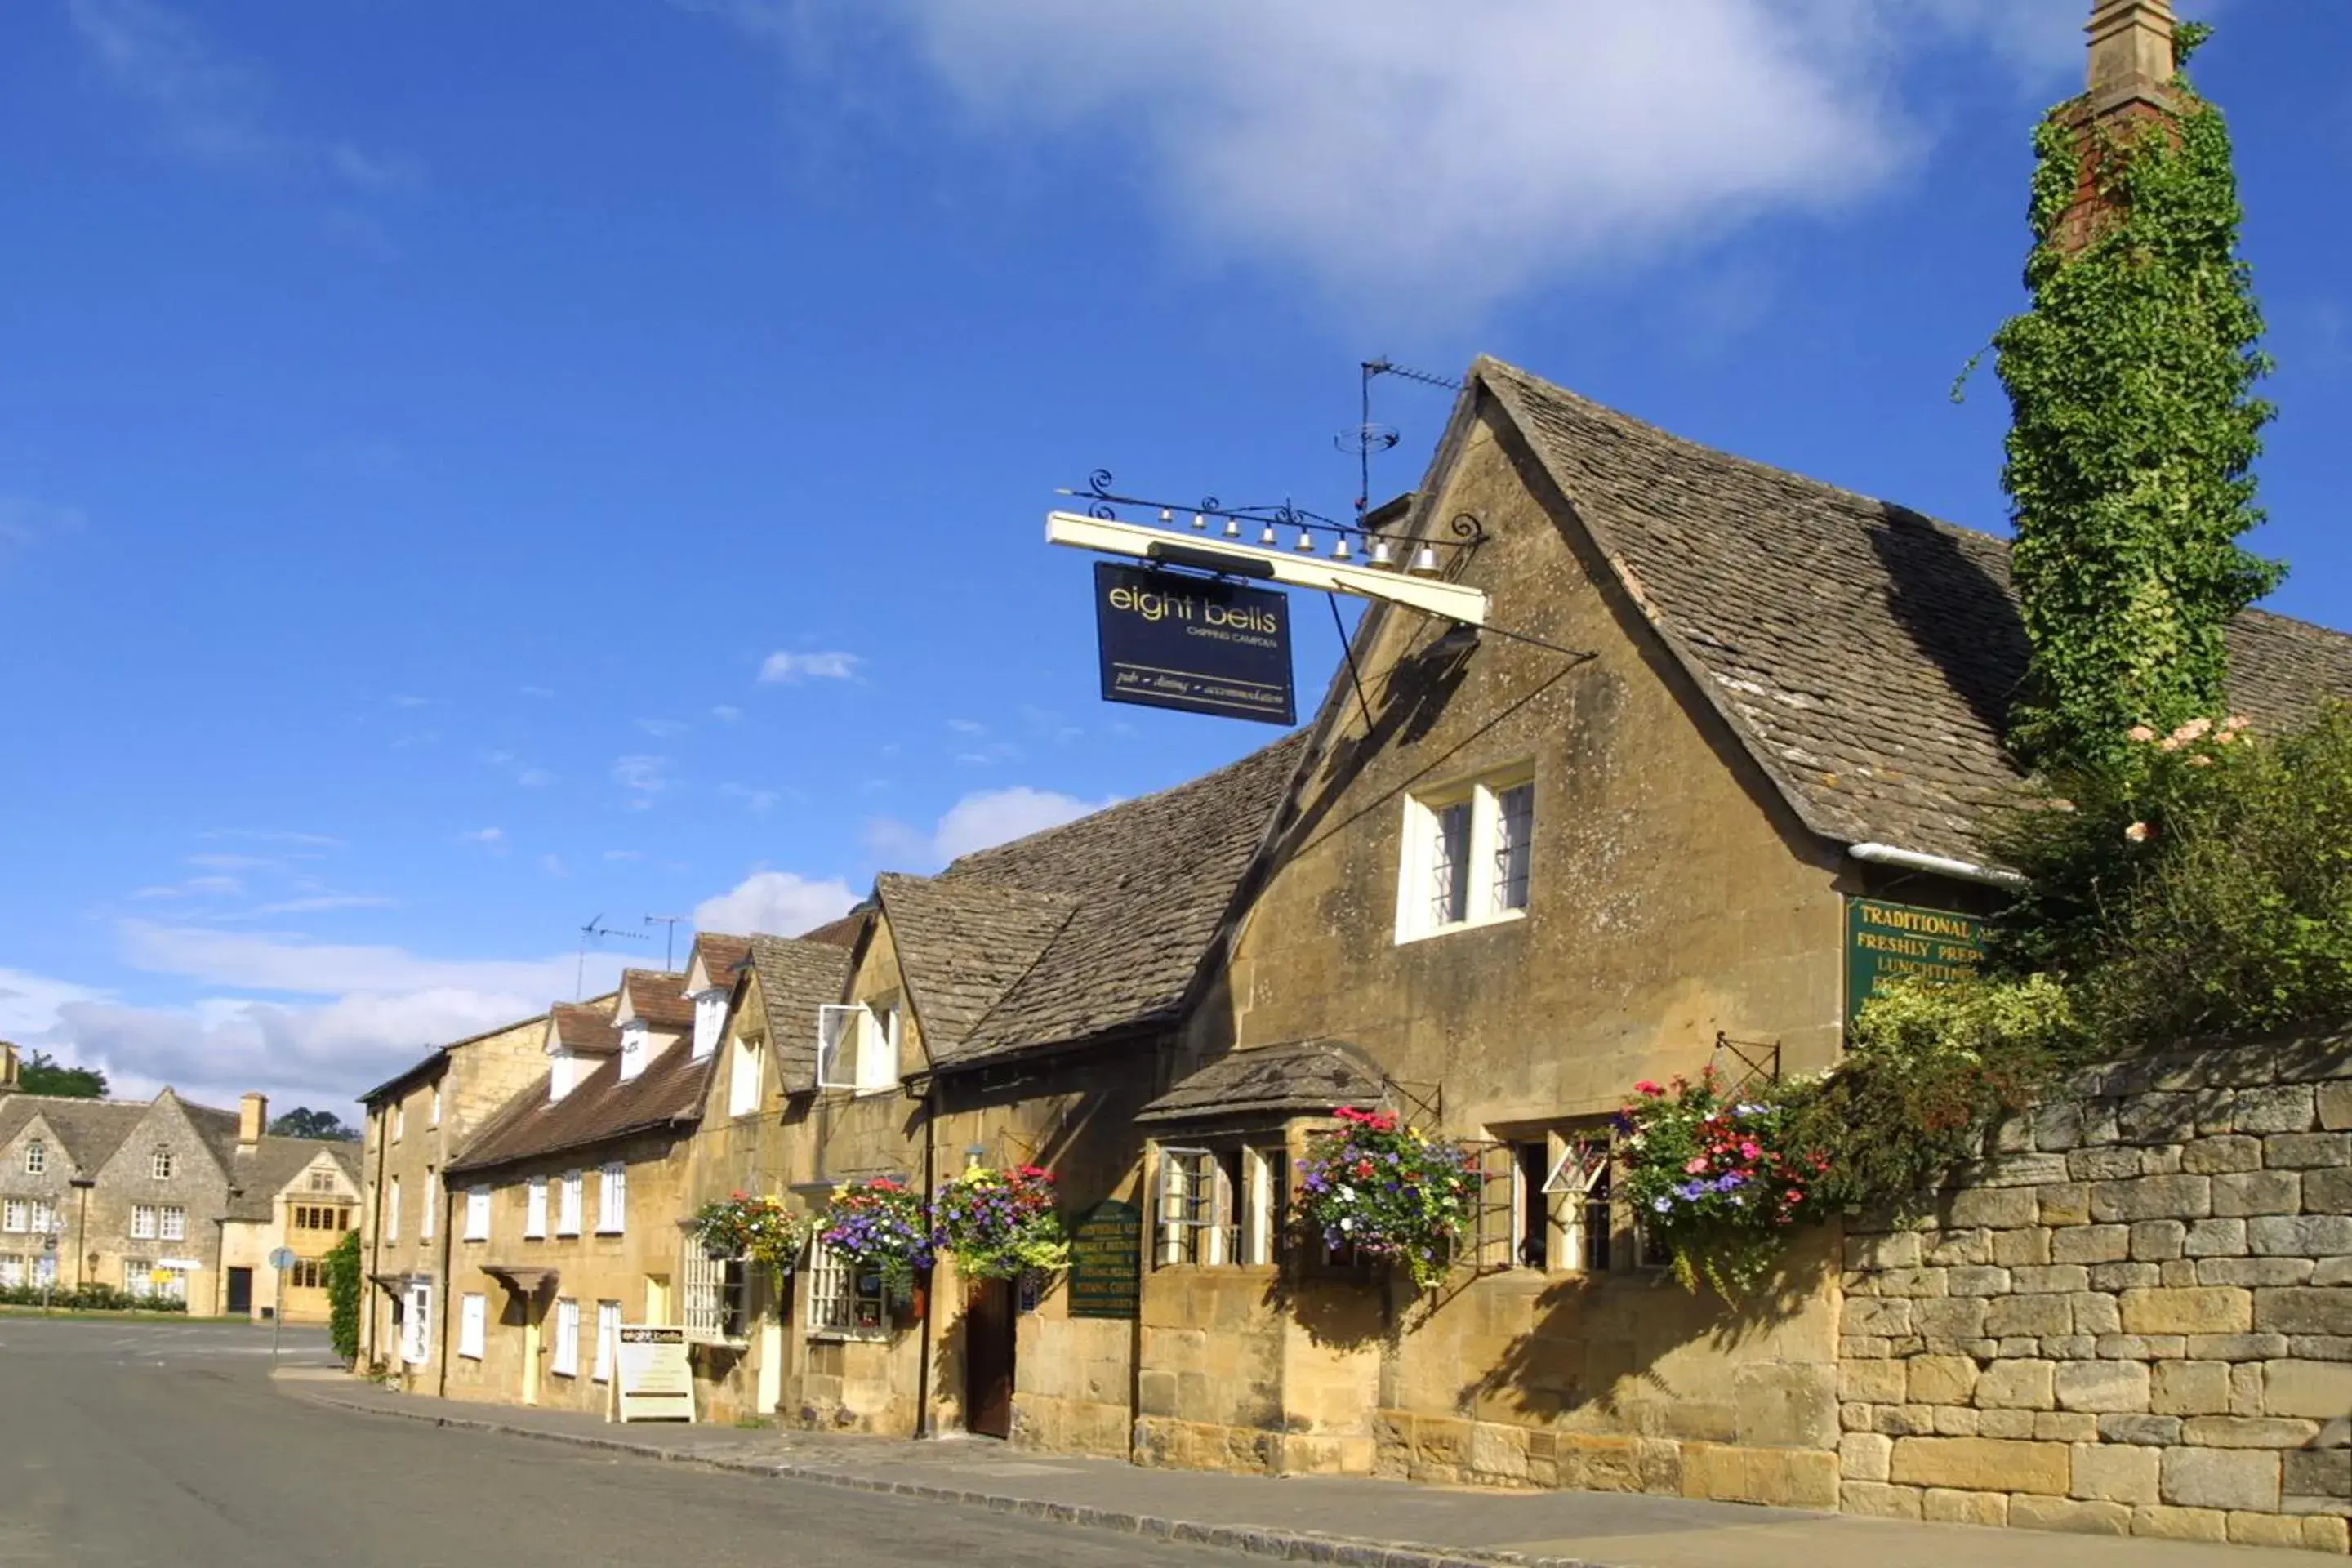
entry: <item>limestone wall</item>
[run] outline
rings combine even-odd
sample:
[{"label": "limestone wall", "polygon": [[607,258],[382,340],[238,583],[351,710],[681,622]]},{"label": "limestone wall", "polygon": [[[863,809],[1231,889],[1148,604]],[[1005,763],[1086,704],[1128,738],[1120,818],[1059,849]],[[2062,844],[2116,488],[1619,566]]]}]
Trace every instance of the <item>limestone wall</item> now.
[{"label": "limestone wall", "polygon": [[2155,1058],[2090,1074],[2000,1137],[2001,1152],[1916,1225],[1850,1227],[1845,1245],[1840,1372],[1842,1508],[1856,1513],[2344,1551],[2352,1507],[2352,1041],[2284,1043]]}]

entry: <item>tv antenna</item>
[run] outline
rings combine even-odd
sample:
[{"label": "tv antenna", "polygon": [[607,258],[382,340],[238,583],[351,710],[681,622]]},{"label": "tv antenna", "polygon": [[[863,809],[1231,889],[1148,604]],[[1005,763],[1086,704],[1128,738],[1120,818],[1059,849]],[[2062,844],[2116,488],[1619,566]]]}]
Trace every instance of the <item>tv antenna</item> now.
[{"label": "tv antenna", "polygon": [[575,977],[575,1002],[584,996],[584,964],[585,953],[592,940],[606,937],[620,937],[630,940],[650,941],[649,933],[604,927],[602,923],[603,918],[601,911],[579,928],[581,935]]},{"label": "tv antenna", "polygon": [[691,924],[691,917],[685,917],[648,914],[644,917],[645,923],[649,926],[658,924],[666,927],[665,946],[665,973],[674,970],[674,938],[677,926],[683,923]]},{"label": "tv antenna", "polygon": [[1393,449],[1401,441],[1401,433],[1394,427],[1372,420],[1371,395],[1372,383],[1383,374],[1434,387],[1459,391],[1460,382],[1405,367],[1382,357],[1360,363],[1360,424],[1335,436],[1335,445],[1341,450],[1359,456],[1359,489],[1355,509],[1360,523],[1370,509],[1369,468],[1372,456]]}]

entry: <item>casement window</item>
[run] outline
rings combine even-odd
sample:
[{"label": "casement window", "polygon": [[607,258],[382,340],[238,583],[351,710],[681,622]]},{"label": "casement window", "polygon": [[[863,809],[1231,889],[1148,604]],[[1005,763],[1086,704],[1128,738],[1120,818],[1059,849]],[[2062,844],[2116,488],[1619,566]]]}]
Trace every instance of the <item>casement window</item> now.
[{"label": "casement window", "polygon": [[443,1201],[444,1190],[440,1177],[435,1173],[427,1170],[425,1203],[419,1227],[419,1239],[431,1240],[436,1233],[437,1215]]},{"label": "casement window", "polygon": [[723,1027],[729,997],[728,991],[712,989],[694,994],[694,1027],[691,1049],[691,1060],[706,1060],[714,1051]]},{"label": "casement window", "polygon": [[20,1254],[0,1254],[0,1289],[21,1287],[25,1281],[25,1259]]},{"label": "casement window", "polygon": [[887,1319],[882,1278],[877,1271],[858,1268],[818,1242],[811,1243],[809,1332],[813,1335],[873,1337],[887,1333]]},{"label": "casement window", "polygon": [[432,1089],[429,1102],[428,1120],[427,1126],[436,1128],[441,1124],[442,1115],[442,1089],[436,1084]]},{"label": "casement window", "polygon": [[159,1181],[172,1180],[175,1167],[174,1154],[172,1150],[160,1148],[153,1151],[151,1156],[151,1173],[152,1179]]},{"label": "casement window", "polygon": [[523,1233],[525,1239],[539,1239],[546,1237],[548,1225],[548,1180],[542,1176],[532,1176],[527,1181],[525,1194],[525,1214]]},{"label": "casement window", "polygon": [[1612,1145],[1604,1125],[1583,1123],[1481,1146],[1482,1195],[1477,1217],[1478,1261],[1482,1268],[1603,1274],[1612,1268],[1614,1228]]},{"label": "casement window", "polygon": [[600,1172],[598,1234],[619,1235],[625,1232],[626,1199],[626,1170],[625,1164],[616,1162],[605,1164]]},{"label": "casement window", "polygon": [[485,1358],[486,1351],[488,1301],[485,1294],[468,1293],[462,1296],[457,1348],[457,1354],[462,1358],[479,1361]]},{"label": "casement window", "polygon": [[396,1142],[404,1140],[405,1124],[405,1105],[404,1101],[394,1105],[393,1115],[392,1140]]},{"label": "casement window", "polygon": [[401,1180],[396,1174],[388,1181],[383,1215],[383,1238],[388,1241],[397,1241],[400,1234],[400,1216],[402,1194]]},{"label": "casement window", "polygon": [[818,1087],[869,1093],[893,1089],[898,1080],[902,1009],[894,1003],[878,1010],[864,1004],[819,1007],[818,1052]]},{"label": "casement window", "polygon": [[561,1182],[557,1232],[560,1237],[575,1237],[580,1234],[583,1221],[583,1172],[574,1170],[564,1173]]},{"label": "casement window", "polygon": [[1395,940],[1409,942],[1458,929],[1521,917],[1529,905],[1535,797],[1529,770],[1523,768],[1405,799]]},{"label": "casement window", "polygon": [[293,1205],[289,1207],[294,1229],[338,1232],[348,1230],[351,1224],[350,1210],[337,1205]]},{"label": "casement window", "polygon": [[55,1234],[61,1229],[58,1223],[56,1211],[51,1200],[37,1198],[30,1201],[29,1209],[30,1231],[35,1234]]},{"label": "casement window", "polygon": [[23,1152],[22,1168],[26,1174],[43,1174],[46,1169],[46,1145],[43,1141],[34,1140],[26,1144]]},{"label": "casement window", "polygon": [[731,1117],[755,1113],[760,1110],[763,1078],[764,1040],[758,1036],[740,1038],[730,1060],[729,1113]]},{"label": "casement window", "polygon": [[334,1171],[325,1169],[314,1169],[308,1173],[308,1191],[313,1194],[336,1194],[339,1188]]},{"label": "casement window", "polygon": [[328,1288],[331,1282],[331,1270],[325,1259],[319,1258],[297,1259],[284,1276],[289,1289],[320,1289]]},{"label": "casement window", "polygon": [[32,1257],[32,1284],[36,1286],[54,1286],[58,1277],[58,1258],[54,1253],[44,1253]]},{"label": "casement window", "polygon": [[749,1322],[750,1268],[744,1259],[710,1258],[698,1243],[688,1241],[681,1261],[683,1325],[691,1342],[737,1344],[746,1343]]},{"label": "casement window", "polygon": [[578,1300],[571,1298],[558,1298],[555,1302],[555,1330],[551,1365],[551,1371],[557,1375],[574,1378],[578,1375],[580,1342],[580,1313]]},{"label": "casement window", "polygon": [[0,1203],[0,1231],[19,1234],[26,1232],[29,1228],[30,1205],[25,1199],[9,1198]]},{"label": "casement window", "polygon": [[175,1241],[185,1240],[187,1210],[184,1206],[165,1205],[159,1210],[160,1231],[159,1237],[163,1240]]},{"label": "casement window", "polygon": [[158,1233],[158,1211],[156,1205],[137,1205],[132,1207],[130,1235],[133,1239],[156,1239]]},{"label": "casement window", "polygon": [[1282,1146],[1225,1143],[1213,1147],[1161,1149],[1157,1202],[1155,1256],[1160,1266],[1264,1266],[1278,1262],[1288,1221],[1288,1159]]},{"label": "casement window", "polygon": [[432,1344],[431,1326],[433,1287],[429,1281],[410,1281],[405,1289],[401,1341],[403,1360],[410,1365],[423,1365],[429,1362]]},{"label": "casement window", "polygon": [[122,1288],[127,1294],[142,1299],[150,1297],[156,1289],[153,1261],[148,1258],[127,1257],[122,1260]]},{"label": "casement window", "polygon": [[609,1383],[613,1378],[622,1310],[618,1301],[607,1300],[597,1302],[595,1324],[595,1337],[592,1380],[600,1383]]},{"label": "casement window", "polygon": [[471,1242],[488,1241],[491,1236],[492,1212],[492,1194],[489,1186],[477,1185],[467,1189],[466,1203],[466,1215],[463,1239]]}]

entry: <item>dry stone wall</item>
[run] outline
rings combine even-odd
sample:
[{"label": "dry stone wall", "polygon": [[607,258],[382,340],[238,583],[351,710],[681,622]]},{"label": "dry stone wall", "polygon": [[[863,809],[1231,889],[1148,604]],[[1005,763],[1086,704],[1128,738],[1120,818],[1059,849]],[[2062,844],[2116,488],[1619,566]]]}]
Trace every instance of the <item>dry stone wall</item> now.
[{"label": "dry stone wall", "polygon": [[1840,1348],[1841,1506],[1850,1513],[2346,1551],[2352,1510],[2352,1040],[2295,1041],[2151,1058],[2090,1073],[1999,1134],[1996,1153],[1918,1221],[1848,1226]]}]

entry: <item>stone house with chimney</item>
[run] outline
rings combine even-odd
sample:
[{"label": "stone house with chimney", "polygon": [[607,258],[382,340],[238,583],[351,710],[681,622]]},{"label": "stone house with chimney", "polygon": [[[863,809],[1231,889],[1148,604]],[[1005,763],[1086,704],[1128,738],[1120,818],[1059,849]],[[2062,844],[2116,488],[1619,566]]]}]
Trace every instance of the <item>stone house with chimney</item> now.
[{"label": "stone house with chimney", "polygon": [[[437,1047],[397,1075],[362,1094],[361,1233],[362,1266],[368,1284],[362,1314],[360,1365],[389,1370],[405,1387],[430,1386],[436,1377],[436,1347],[445,1341],[446,1258],[442,1246],[443,1179],[447,1162],[525,1087],[547,1072],[548,1015],[539,1014]],[[610,997],[588,1005],[609,1006]]]},{"label": "stone house with chimney", "polygon": [[[247,1126],[267,1127],[267,1100],[248,1094],[240,1109],[240,1134],[236,1159],[236,1183],[223,1226],[224,1312],[246,1311],[257,1321],[277,1317],[294,1323],[325,1323],[331,1315],[325,1256],[360,1224],[360,1146],[355,1142],[288,1138],[261,1132],[248,1140],[245,1135]],[[295,1254],[294,1266],[281,1272],[268,1262],[280,1247]]]},{"label": "stone house with chimney", "polygon": [[698,1012],[679,973],[625,970],[611,1007],[562,1005],[551,1009],[541,1030],[544,1069],[488,1120],[445,1167],[442,1279],[447,1282],[432,1387],[442,1395],[599,1411],[610,1401],[620,1324],[672,1321],[690,1139],[701,1111],[711,1058],[690,1048]]}]

